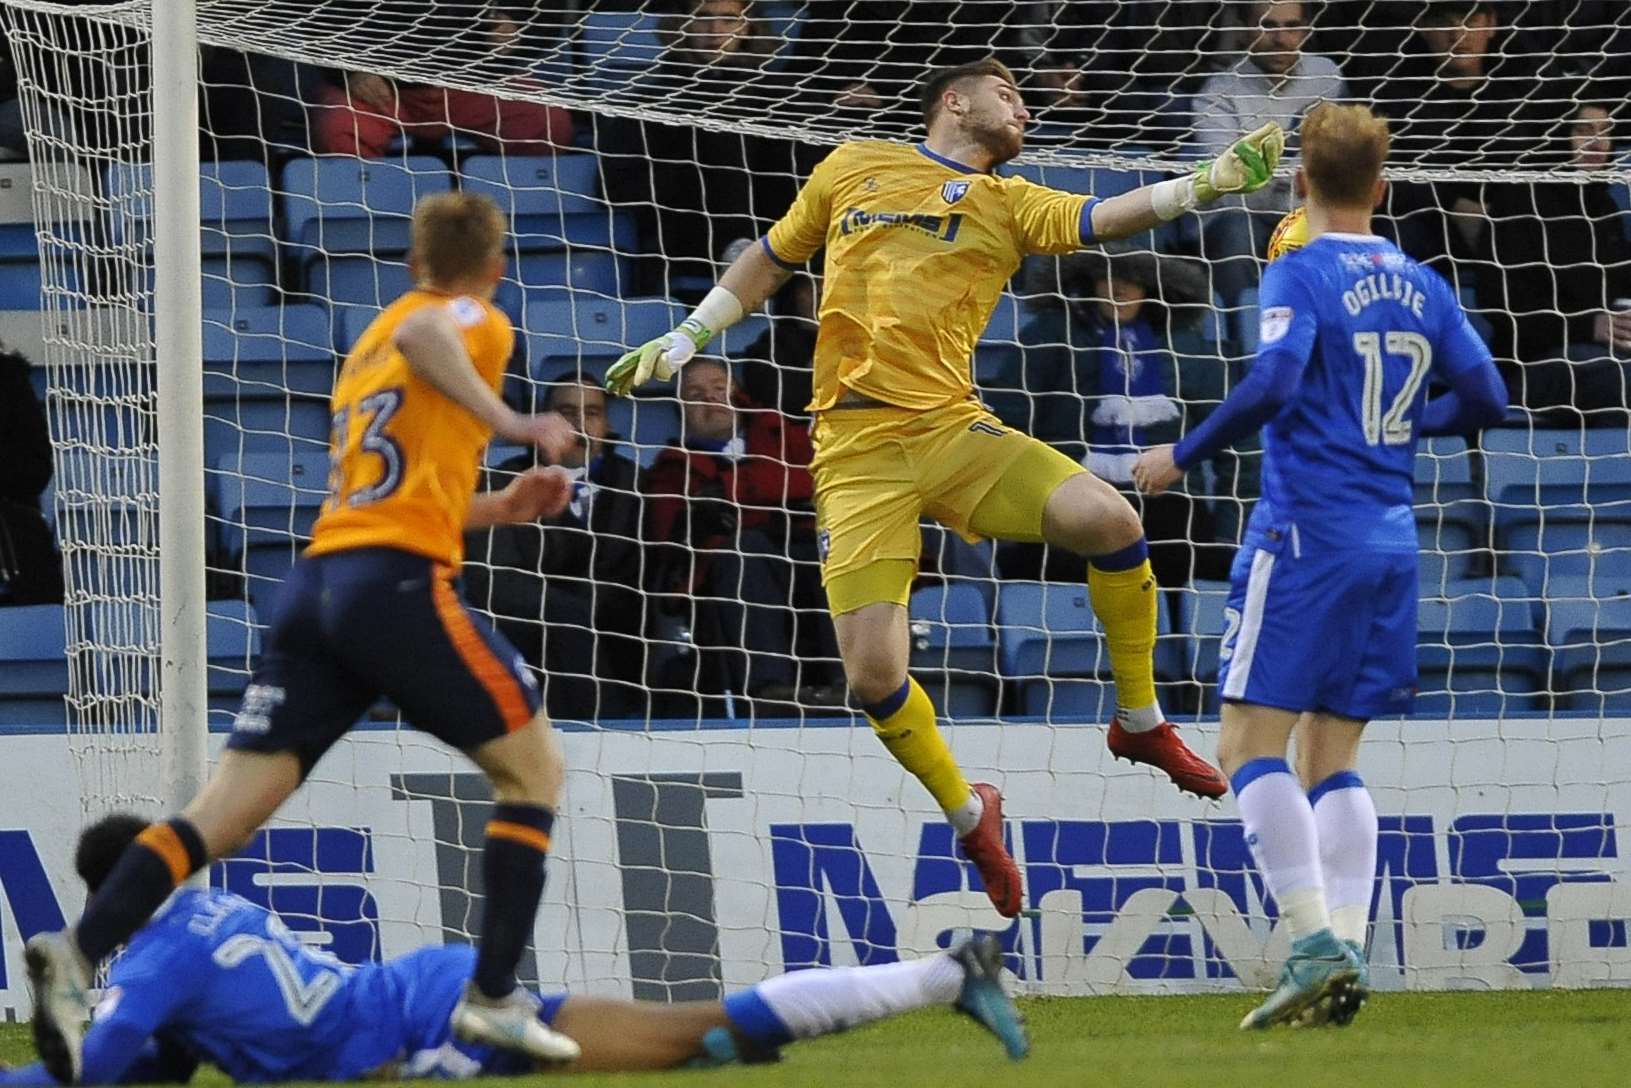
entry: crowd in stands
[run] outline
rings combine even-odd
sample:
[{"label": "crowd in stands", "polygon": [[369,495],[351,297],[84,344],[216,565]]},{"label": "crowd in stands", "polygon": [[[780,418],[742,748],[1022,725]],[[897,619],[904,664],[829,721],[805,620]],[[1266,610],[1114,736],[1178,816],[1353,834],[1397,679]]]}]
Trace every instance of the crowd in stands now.
[{"label": "crowd in stands", "polygon": [[[1435,263],[1479,310],[1517,405],[1545,424],[1625,427],[1631,371],[1631,223],[1620,187],[1594,177],[1617,161],[1631,82],[1631,4],[1577,0],[1518,4],[1456,0],[1063,3],[911,2],[781,4],[741,0],[675,0],[656,27],[659,55],[607,78],[605,93],[687,114],[774,101],[784,117],[864,133],[912,128],[915,84],[924,69],[996,53],[1021,74],[1035,115],[1030,144],[1064,150],[1205,157],[1269,119],[1294,132],[1307,109],[1322,99],[1370,100],[1394,121],[1396,161],[1489,170],[1481,179],[1395,182],[1378,222],[1412,255]],[[551,522],[494,529],[469,540],[468,592],[544,675],[552,713],[606,718],[717,711],[744,697],[766,706],[841,704],[834,637],[819,583],[806,406],[820,278],[800,273],[773,301],[756,343],[691,363],[681,374],[676,432],[650,457],[615,431],[595,375],[584,369],[529,391],[535,371],[520,357],[512,392],[567,415],[584,439],[564,464],[577,478],[571,507]],[[402,52],[481,59],[478,92],[205,48],[202,150],[208,159],[281,163],[314,153],[376,159],[430,153],[458,168],[466,155],[598,154],[601,196],[634,220],[634,258],[616,293],[694,300],[735,253],[779,216],[822,149],[774,137],[562,109],[515,96],[582,63],[560,5],[486,4],[479,19],[440,23],[435,0],[357,5],[358,20],[393,20]],[[1270,231],[1295,200],[1287,179],[1208,213],[1200,229],[1162,230],[1136,247],[1029,263],[1013,287],[1024,303],[1010,350],[979,377],[1002,419],[1050,441],[1107,480],[1125,486],[1134,452],[1194,426],[1250,362],[1247,321],[1220,330],[1216,312],[1250,313]],[[1159,582],[1173,588],[1224,577],[1257,484],[1250,454],[1211,465],[1184,490],[1139,501]],[[43,481],[11,444],[35,441],[37,402],[11,398],[15,363],[1,356],[0,588],[20,551],[36,547]],[[926,577],[1082,580],[1076,561],[1028,545],[983,551],[952,543],[925,558]],[[25,154],[11,53],[0,45],[0,150]],[[67,109],[40,122],[69,142],[95,139]],[[517,450],[487,467],[493,485],[533,462]],[[49,599],[62,588],[11,579],[11,600]],[[1488,180],[1511,167],[1554,171],[1546,182]],[[769,15],[786,7],[799,16],[784,42]],[[653,703],[652,692],[697,692],[691,704]]]}]

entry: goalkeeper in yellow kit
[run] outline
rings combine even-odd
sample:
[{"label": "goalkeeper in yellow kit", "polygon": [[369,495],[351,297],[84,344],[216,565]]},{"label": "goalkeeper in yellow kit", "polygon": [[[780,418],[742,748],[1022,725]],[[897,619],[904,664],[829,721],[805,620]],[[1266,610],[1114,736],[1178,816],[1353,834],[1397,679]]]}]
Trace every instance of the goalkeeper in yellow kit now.
[{"label": "goalkeeper in yellow kit", "polygon": [[1268,183],[1285,142],[1279,127],[1267,124],[1191,174],[1107,199],[1056,191],[991,171],[1020,153],[1028,115],[1007,67],[988,60],[931,73],[921,94],[928,139],[919,145],[857,140],[840,146],[816,167],[783,219],[734,261],[699,307],[677,329],[628,353],[609,371],[607,387],[619,395],[652,378],[665,379],[723,329],[763,303],[799,265],[825,247],[824,287],[814,362],[814,479],[824,582],[849,685],[886,748],[926,786],[953,826],[998,912],[1011,917],[1021,908],[1021,878],[1003,843],[1001,797],[995,787],[966,781],[937,727],[930,698],[909,675],[908,599],[919,561],[921,515],[930,515],[968,537],[1048,543],[1090,558],[1090,601],[1104,627],[1119,706],[1107,739],[1112,753],[1163,769],[1179,787],[1211,798],[1224,795],[1226,780],[1182,743],[1157,704],[1152,667],[1158,597],[1140,521],[1125,497],[1056,450],[1001,424],[977,399],[971,376],[971,355],[1007,281],[1027,254],[1057,254],[1141,232],[1227,193],[1248,192]]}]

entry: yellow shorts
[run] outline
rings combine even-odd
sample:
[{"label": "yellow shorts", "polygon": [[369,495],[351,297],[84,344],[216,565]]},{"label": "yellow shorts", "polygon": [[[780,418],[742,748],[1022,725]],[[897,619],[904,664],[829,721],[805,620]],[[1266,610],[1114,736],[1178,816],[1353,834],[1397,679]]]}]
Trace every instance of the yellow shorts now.
[{"label": "yellow shorts", "polygon": [[[1040,542],[1045,504],[1061,482],[1085,469],[1048,445],[1004,425],[978,402],[972,400],[926,411],[889,407],[828,410],[819,415],[813,433],[816,455],[812,464],[823,580],[835,616],[884,599],[904,604],[921,550],[920,518],[927,514],[971,541],[986,538]],[[857,573],[888,560],[888,577],[870,579]]]}]

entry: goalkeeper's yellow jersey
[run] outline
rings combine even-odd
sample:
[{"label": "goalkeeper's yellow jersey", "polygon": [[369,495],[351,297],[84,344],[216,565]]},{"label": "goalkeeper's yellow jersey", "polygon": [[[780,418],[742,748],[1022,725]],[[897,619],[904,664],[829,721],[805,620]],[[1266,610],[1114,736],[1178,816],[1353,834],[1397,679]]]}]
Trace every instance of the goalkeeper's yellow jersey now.
[{"label": "goalkeeper's yellow jersey", "polygon": [[1070,252],[1092,241],[1090,210],[1094,197],[1055,191],[1020,178],[983,173],[941,157],[921,145],[858,140],[838,147],[814,170],[790,208],[761,243],[782,266],[798,266],[826,246],[811,411],[831,408],[847,391],[907,409],[930,409],[972,396],[972,354],[1005,285],[1026,254]]}]

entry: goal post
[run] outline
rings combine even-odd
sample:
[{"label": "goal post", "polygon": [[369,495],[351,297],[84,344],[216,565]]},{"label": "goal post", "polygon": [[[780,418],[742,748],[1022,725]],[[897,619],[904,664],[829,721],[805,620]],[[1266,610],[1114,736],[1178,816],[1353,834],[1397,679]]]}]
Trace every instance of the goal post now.
[{"label": "goal post", "polygon": [[[512,220],[508,266],[495,298],[518,330],[505,395],[587,414],[609,362],[682,318],[733,253],[764,231],[825,151],[847,139],[921,140],[912,87],[925,68],[995,53],[1010,62],[1033,111],[1026,153],[1003,172],[1108,196],[1192,165],[1233,99],[1209,81],[1246,63],[1257,36],[1247,3],[711,3],[700,20],[681,2],[422,0],[145,0],[83,5],[0,0],[30,139],[29,162],[0,166],[31,185],[38,252],[0,255],[2,309],[40,312],[56,473],[51,511],[66,569],[68,776],[58,736],[0,737],[41,786],[78,802],[46,868],[65,882],[71,825],[111,808],[167,809],[189,798],[232,722],[276,595],[324,500],[332,377],[366,323],[408,285],[407,215],[424,194],[459,189],[489,194]],[[806,273],[709,348],[751,400],[727,440],[671,385],[605,404],[612,432],[559,524],[469,539],[468,594],[536,667],[568,752],[569,783],[527,977],[597,993],[700,997],[786,969],[919,955],[964,927],[998,928],[1021,988],[1038,995],[1218,990],[1265,982],[1286,941],[1232,809],[1204,809],[1104,751],[1102,726],[1114,708],[1103,641],[1069,558],[969,542],[929,525],[909,616],[913,672],[931,693],[960,764],[1003,787],[1028,913],[1014,925],[996,918],[933,805],[843,701],[817,567],[801,442],[818,282]],[[1419,714],[1373,725],[1361,765],[1382,816],[1371,957],[1378,988],[1625,984],[1631,821],[1631,449],[1598,411],[1529,413],[1480,440],[1422,443],[1414,492],[1422,543]],[[1618,299],[1628,171],[1620,144],[1599,155],[1597,106],[1624,85],[1611,60],[1628,27],[1528,4],[1490,40],[1503,89],[1512,57],[1536,62],[1510,105],[1524,117],[1521,142],[1471,123],[1428,145],[1405,132],[1378,228],[1443,245],[1464,298],[1509,371],[1573,379],[1628,364],[1594,336]],[[1028,262],[1008,285],[972,360],[981,394],[1007,424],[1033,431],[1117,485],[1134,448],[1168,440],[1221,403],[1255,354],[1257,284],[1260,228],[1288,204],[1291,160],[1261,206],[1220,205],[1104,252]],[[380,705],[324,760],[272,828],[214,879],[275,908],[303,935],[354,961],[474,936],[486,794],[480,774]],[[1164,591],[1155,663],[1162,702],[1203,753],[1213,751],[1228,562],[1260,488],[1251,447],[1194,472],[1169,502],[1140,505]],[[1325,4],[1306,47],[1405,125],[1445,92],[1423,65],[1421,29],[1386,5]],[[1522,231],[1541,221],[1573,224],[1579,259],[1533,259]],[[687,456],[733,482],[684,492]],[[527,460],[503,447],[484,456],[489,481]],[[1560,328],[1555,360],[1533,344]],[[37,272],[37,298],[11,287]]]},{"label": "goal post", "polygon": [[152,8],[153,194],[153,341],[159,373],[155,395],[158,464],[159,676],[162,793],[169,808],[180,809],[202,788],[207,770],[206,582],[204,472],[202,305],[200,238],[196,0],[166,0]]}]

